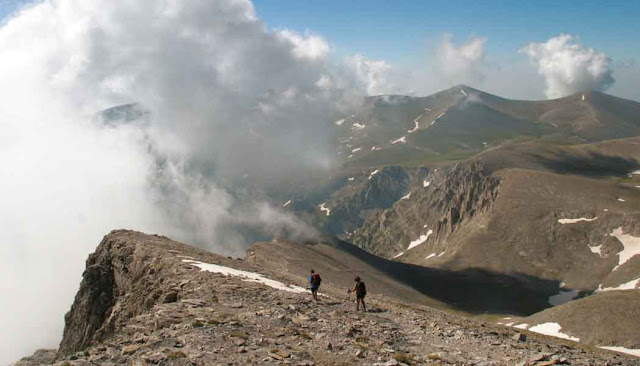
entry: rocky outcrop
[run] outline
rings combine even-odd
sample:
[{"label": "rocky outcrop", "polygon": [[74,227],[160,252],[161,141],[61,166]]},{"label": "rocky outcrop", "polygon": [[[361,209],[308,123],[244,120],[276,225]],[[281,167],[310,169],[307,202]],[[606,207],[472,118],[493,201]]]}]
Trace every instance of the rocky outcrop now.
[{"label": "rocky outcrop", "polygon": [[125,326],[130,319],[152,308],[156,303],[177,301],[177,295],[180,289],[180,284],[172,278],[176,270],[175,258],[166,259],[170,252],[179,249],[184,250],[185,245],[157,236],[148,236],[130,231],[114,231],[104,238],[94,253],[89,256],[80,286],[70,310],[65,317],[65,329],[59,349],[59,355],[66,355],[82,350],[111,336]]},{"label": "rocky outcrop", "polygon": [[447,238],[463,225],[479,214],[487,210],[497,197],[500,179],[485,172],[480,162],[470,161],[447,168],[436,169],[418,185],[411,188],[411,195],[406,199],[397,201],[392,207],[369,218],[362,228],[358,229],[351,239],[353,243],[375,254],[385,257],[392,257],[406,250],[411,242],[431,231],[427,245],[434,251],[440,252],[446,249]]}]

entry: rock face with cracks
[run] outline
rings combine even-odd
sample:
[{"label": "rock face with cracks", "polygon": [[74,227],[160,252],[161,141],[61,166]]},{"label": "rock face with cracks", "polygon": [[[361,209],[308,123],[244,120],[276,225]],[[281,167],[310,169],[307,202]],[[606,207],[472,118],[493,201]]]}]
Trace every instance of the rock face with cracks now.
[{"label": "rock face with cracks", "polygon": [[67,316],[64,334],[59,350],[40,350],[15,365],[241,365],[251,364],[336,365],[544,365],[561,364],[584,365],[640,365],[640,360],[626,356],[532,333],[519,337],[513,329],[464,317],[372,293],[367,297],[368,313],[356,313],[353,299],[346,298],[345,289],[326,280],[321,286],[321,301],[313,302],[309,294],[289,285],[306,286],[306,272],[294,278],[241,261],[222,257],[162,237],[121,230],[108,234],[89,259],[78,294]]}]

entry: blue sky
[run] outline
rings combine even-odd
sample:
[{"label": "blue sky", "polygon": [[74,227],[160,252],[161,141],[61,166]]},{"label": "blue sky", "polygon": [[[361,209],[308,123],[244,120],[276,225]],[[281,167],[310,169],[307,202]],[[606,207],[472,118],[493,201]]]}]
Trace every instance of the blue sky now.
[{"label": "blue sky", "polygon": [[335,1],[290,1],[255,0],[254,4],[258,14],[269,28],[288,28],[301,32],[309,30],[321,35],[334,45],[338,54],[359,52],[373,58],[379,58],[394,62],[404,62],[420,57],[422,52],[437,42],[443,33],[452,33],[457,41],[464,41],[470,36],[479,36],[488,38],[486,46],[488,55],[502,56],[513,54],[526,43],[534,41],[542,42],[561,33],[567,33],[579,36],[582,43],[610,55],[615,60],[640,57],[640,1],[535,1],[529,2],[507,1],[393,1],[373,0]]}]

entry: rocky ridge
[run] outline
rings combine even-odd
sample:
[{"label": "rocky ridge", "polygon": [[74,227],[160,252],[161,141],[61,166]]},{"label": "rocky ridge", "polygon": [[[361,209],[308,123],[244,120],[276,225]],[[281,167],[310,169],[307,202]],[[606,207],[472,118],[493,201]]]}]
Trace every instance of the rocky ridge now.
[{"label": "rocky ridge", "polygon": [[[335,287],[328,281],[323,283],[321,302],[312,302],[306,290],[276,282],[284,279],[276,272],[241,261],[222,257],[161,237],[123,230],[108,234],[89,259],[76,299],[65,319],[66,327],[59,350],[41,350],[14,365],[26,366],[50,364],[61,365],[235,365],[258,364],[331,365],[361,364],[366,365],[547,365],[560,364],[583,365],[640,365],[638,359],[561,340],[466,318],[372,293],[368,298],[369,313],[356,313],[352,302],[345,298],[344,287]],[[296,284],[306,285],[302,273]]]}]

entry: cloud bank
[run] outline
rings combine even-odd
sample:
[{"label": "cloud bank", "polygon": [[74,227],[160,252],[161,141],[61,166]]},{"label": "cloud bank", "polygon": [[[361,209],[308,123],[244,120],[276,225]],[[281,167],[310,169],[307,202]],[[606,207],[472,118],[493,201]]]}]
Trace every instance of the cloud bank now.
[{"label": "cloud bank", "polygon": [[612,61],[606,54],[584,46],[578,43],[577,37],[566,34],[551,38],[544,43],[530,43],[518,52],[525,54],[537,66],[539,74],[544,77],[546,88],[545,93],[548,98],[557,98],[569,95],[580,91],[593,89],[598,90],[605,90],[614,84]]},{"label": "cloud bank", "polygon": [[[110,229],[127,228],[162,234],[231,255],[240,255],[251,238],[277,235],[307,236],[316,234],[308,226],[268,202],[269,192],[333,167],[332,119],[356,107],[376,77],[363,79],[349,67],[329,63],[330,46],[320,36],[309,33],[302,35],[286,30],[270,32],[257,17],[249,0],[204,1],[138,0],[99,1],[95,0],[49,0],[24,8],[0,27],[0,161],[0,195],[4,198],[0,218],[4,225],[0,235],[0,286],[5,300],[0,306],[3,327],[0,334],[0,362],[5,364],[42,347],[56,347],[62,331],[63,319],[79,283],[86,256]],[[98,110],[134,102],[127,108],[96,115]]]}]

